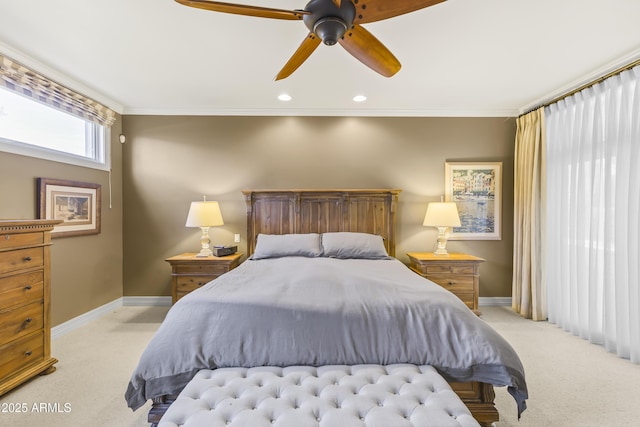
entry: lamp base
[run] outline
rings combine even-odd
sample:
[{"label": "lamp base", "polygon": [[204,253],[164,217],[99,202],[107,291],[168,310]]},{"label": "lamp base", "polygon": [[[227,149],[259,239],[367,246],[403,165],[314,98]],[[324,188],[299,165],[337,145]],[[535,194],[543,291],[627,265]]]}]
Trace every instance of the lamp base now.
[{"label": "lamp base", "polygon": [[195,256],[198,257],[209,257],[213,256],[213,253],[211,249],[204,249],[204,248]]},{"label": "lamp base", "polygon": [[211,240],[209,234],[209,227],[200,227],[202,232],[201,238],[200,240],[201,244],[201,248],[200,252],[195,257],[209,257],[214,254],[210,248],[210,244]]},{"label": "lamp base", "polygon": [[437,240],[438,248],[434,253],[437,255],[448,255],[448,253],[446,249],[446,245],[447,241],[446,231],[448,227],[440,227],[440,226],[436,228],[438,228],[439,232]]}]

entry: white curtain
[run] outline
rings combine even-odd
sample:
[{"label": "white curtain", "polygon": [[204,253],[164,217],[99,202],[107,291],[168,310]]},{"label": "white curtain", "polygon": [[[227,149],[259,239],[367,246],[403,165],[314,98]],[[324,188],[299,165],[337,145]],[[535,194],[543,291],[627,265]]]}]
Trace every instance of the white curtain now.
[{"label": "white curtain", "polygon": [[546,108],[547,142],[547,222],[546,254],[548,309],[549,320],[576,335],[605,346],[607,350],[640,364],[640,301],[639,252],[640,230],[640,66],[636,66]]}]

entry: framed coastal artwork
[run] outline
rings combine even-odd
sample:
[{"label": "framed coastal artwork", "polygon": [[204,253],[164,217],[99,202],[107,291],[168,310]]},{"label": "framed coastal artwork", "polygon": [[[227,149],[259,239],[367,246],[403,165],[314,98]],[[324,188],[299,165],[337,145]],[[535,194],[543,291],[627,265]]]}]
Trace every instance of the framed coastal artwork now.
[{"label": "framed coastal artwork", "polygon": [[99,234],[101,228],[100,221],[101,185],[97,184],[46,178],[37,178],[38,190],[38,199],[39,219],[56,219],[64,221],[55,226],[50,237],[62,237],[91,234]]},{"label": "framed coastal artwork", "polygon": [[448,240],[501,240],[501,234],[502,163],[503,162],[445,162],[445,196],[447,201],[455,202],[460,216],[461,226],[452,228]]}]

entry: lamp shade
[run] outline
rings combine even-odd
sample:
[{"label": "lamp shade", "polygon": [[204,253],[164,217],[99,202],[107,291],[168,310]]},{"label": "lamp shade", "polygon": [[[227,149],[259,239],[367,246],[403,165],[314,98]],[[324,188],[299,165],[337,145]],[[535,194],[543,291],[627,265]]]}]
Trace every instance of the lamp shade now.
[{"label": "lamp shade", "polygon": [[424,226],[443,227],[460,227],[461,224],[456,204],[452,202],[434,202],[429,203],[423,224]]},{"label": "lamp shade", "polygon": [[217,201],[199,201],[193,202],[191,204],[186,222],[186,227],[205,227],[220,226],[224,224],[219,205]]}]

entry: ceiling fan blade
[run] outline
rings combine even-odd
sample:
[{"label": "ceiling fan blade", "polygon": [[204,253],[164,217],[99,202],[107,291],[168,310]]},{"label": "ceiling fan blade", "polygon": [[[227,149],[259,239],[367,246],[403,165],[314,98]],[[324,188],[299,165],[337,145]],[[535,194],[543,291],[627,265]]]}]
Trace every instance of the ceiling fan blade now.
[{"label": "ceiling fan blade", "polygon": [[321,42],[320,38],[310,32],[308,35],[294,53],[275,78],[276,81],[283,79],[289,76],[302,65],[315,50]]},{"label": "ceiling fan blade", "polygon": [[182,5],[211,11],[257,17],[288,20],[301,20],[303,16],[311,12],[300,10],[289,10],[268,8],[262,7],[203,0],[174,0]]},{"label": "ceiling fan blade", "polygon": [[424,8],[446,1],[447,0],[396,0],[392,1],[386,0],[363,0],[358,3],[353,2],[356,7],[356,15],[353,22],[358,24],[373,22],[382,20],[418,10]]},{"label": "ceiling fan blade", "polygon": [[376,38],[362,26],[355,24],[345,34],[343,38],[339,39],[339,43],[352,55],[364,64],[385,77],[391,77],[400,70],[401,64],[389,50]]}]

